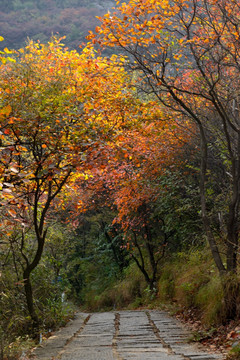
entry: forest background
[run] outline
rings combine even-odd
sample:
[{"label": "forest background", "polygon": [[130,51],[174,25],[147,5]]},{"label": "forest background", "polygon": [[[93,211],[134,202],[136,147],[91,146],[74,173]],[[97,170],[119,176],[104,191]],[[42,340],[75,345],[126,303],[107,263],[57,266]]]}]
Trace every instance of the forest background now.
[{"label": "forest background", "polygon": [[114,5],[114,1],[110,1],[99,0],[95,1],[79,0],[42,0],[38,1],[32,0],[28,1],[16,0],[1,0],[0,5],[0,32],[6,41],[1,45],[1,49],[5,47],[12,49],[18,49],[26,45],[27,38],[37,41],[44,42],[48,42],[52,35],[66,36],[65,43],[70,49],[78,49],[79,45],[84,42],[89,30],[94,30],[99,23],[95,16],[100,16],[107,12]]},{"label": "forest background", "polygon": [[189,321],[196,330],[195,339],[203,342],[212,338],[212,347],[219,348],[234,345],[229,357],[238,358],[240,352],[239,315],[239,181],[240,177],[239,79],[239,22],[240,5],[238,1],[215,2],[175,1],[174,6],[167,1],[132,1],[128,3],[97,1],[90,3],[84,0],[44,0],[38,1],[2,0],[0,4],[1,80],[0,140],[1,144],[0,179],[1,192],[0,261],[0,359],[16,359],[22,352],[63,324],[72,316],[76,305],[94,311],[116,308],[165,307]]}]

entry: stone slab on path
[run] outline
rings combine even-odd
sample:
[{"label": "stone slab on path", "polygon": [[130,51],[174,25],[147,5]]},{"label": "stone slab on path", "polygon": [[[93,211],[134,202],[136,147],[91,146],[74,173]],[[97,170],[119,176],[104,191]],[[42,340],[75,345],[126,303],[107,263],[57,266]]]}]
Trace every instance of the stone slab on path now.
[{"label": "stone slab on path", "polygon": [[209,353],[206,349],[199,347],[195,344],[190,344],[187,342],[191,333],[178,321],[170,316],[165,311],[149,310],[137,311],[119,311],[89,314],[81,313],[77,313],[74,320],[69,323],[66,327],[57,332],[33,352],[31,359],[38,360],[185,360],[223,360],[223,356],[219,353]]},{"label": "stone slab on path", "polygon": [[191,334],[190,330],[187,330],[180,322],[169,315],[163,311],[152,310],[154,311],[148,311],[148,316],[154,327],[158,338],[176,355],[180,355],[182,359],[197,360],[218,360],[223,358],[222,354],[207,353],[203,346],[188,343],[188,339],[190,338]]},{"label": "stone slab on path", "polygon": [[30,358],[34,360],[51,360],[57,357],[59,353],[64,347],[77,333],[83,326],[88,316],[89,315],[81,312],[75,313],[74,319],[69,321],[67,325],[59,330],[46,340],[33,351]]}]

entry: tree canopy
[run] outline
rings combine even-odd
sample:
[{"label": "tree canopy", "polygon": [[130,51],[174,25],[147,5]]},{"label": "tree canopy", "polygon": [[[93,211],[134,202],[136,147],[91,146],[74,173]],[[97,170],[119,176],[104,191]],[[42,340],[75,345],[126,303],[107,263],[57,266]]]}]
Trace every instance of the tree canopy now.
[{"label": "tree canopy", "polygon": [[[62,267],[67,267],[64,275],[81,299],[88,293],[91,298],[94,291],[103,291],[111,282],[122,277],[125,269],[133,261],[142,274],[151,292],[156,292],[164,261],[180,250],[186,251],[194,244],[206,248],[206,238],[219,276],[223,297],[224,319],[232,319],[238,314],[239,285],[238,276],[239,268],[240,138],[239,115],[239,22],[240,6],[238,1],[131,0],[127,3],[117,1],[116,8],[99,19],[100,23],[88,36],[89,43],[79,51],[67,49],[61,42],[65,40],[54,38],[47,44],[32,41],[17,51],[3,50],[1,54],[0,79],[0,202],[0,231],[4,241],[3,258],[9,269],[14,269],[16,277],[23,285],[33,328],[39,330],[39,310],[34,301],[34,278],[44,257],[52,262],[52,273],[62,276]],[[47,5],[50,9],[57,1],[48,1]],[[102,48],[103,54],[115,52],[111,57],[100,55]],[[16,7],[18,2],[13,1],[8,7]],[[34,9],[43,3],[32,3]],[[64,10],[71,18],[72,10]],[[77,6],[79,2],[71,1],[72,6]],[[65,1],[56,4],[65,7]]]},{"label": "tree canopy", "polygon": [[[149,1],[139,0],[121,4],[113,14],[107,14],[101,19],[102,25],[96,28],[97,35],[90,34],[89,38],[105,46],[115,47],[128,56],[129,65],[133,70],[137,69],[142,75],[142,83],[138,86],[144,91],[153,95],[166,107],[172,109],[172,117],[190,119],[198,126],[201,140],[201,175],[200,186],[202,219],[215,262],[221,275],[237,272],[237,263],[239,224],[239,181],[240,177],[239,168],[240,161],[239,146],[239,114],[238,110],[239,98],[238,92],[239,62],[239,30],[237,25],[239,21],[239,1],[228,1],[218,2],[214,0],[204,1]],[[227,260],[226,267],[211,224],[212,220],[208,211],[206,185],[210,151],[213,151],[215,157],[222,160],[221,165],[224,174],[223,186],[220,192],[226,193],[226,185],[228,189],[227,201],[229,205],[224,214],[224,232]]]}]

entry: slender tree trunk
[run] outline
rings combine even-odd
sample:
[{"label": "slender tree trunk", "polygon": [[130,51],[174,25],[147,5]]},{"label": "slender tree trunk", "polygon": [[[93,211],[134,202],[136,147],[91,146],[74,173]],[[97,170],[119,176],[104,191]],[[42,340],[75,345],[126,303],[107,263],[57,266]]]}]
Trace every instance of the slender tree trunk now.
[{"label": "slender tree trunk", "polygon": [[227,230],[227,236],[228,234],[227,243],[227,269],[229,272],[236,273],[237,269],[237,258],[238,246],[239,246],[238,242],[239,224],[238,225],[239,219],[239,206],[240,194],[239,190],[240,186],[239,181],[240,183],[240,132],[238,132],[238,139],[237,154],[231,156],[232,167],[231,171],[232,177],[232,192],[231,201],[229,207]]},{"label": "slender tree trunk", "polygon": [[[228,319],[234,319],[237,314],[237,304],[239,300],[239,283],[236,277],[237,271],[237,256],[239,244],[238,233],[238,201],[239,195],[238,193],[239,189],[238,185],[234,186],[233,184],[233,192],[232,201],[229,207],[229,219],[227,229],[227,275],[223,276],[222,282],[223,286],[224,294],[224,298],[226,311],[226,315]],[[235,181],[238,182],[237,178]]]},{"label": "slender tree trunk", "polygon": [[151,263],[152,273],[150,287],[151,290],[154,290],[156,286],[157,276],[158,261],[156,261],[155,256],[152,236],[150,227],[146,224],[145,225],[145,229],[147,238],[147,242],[146,244],[149,255],[150,263]]},{"label": "slender tree trunk", "polygon": [[238,240],[238,236],[237,232],[233,229],[232,229],[228,232],[227,243],[227,271],[230,273],[236,274],[237,270],[237,258]]},{"label": "slender tree trunk", "polygon": [[207,164],[207,143],[203,128],[200,128],[201,138],[201,156],[200,191],[201,201],[202,219],[205,231],[213,258],[218,269],[221,280],[223,292],[225,308],[225,316],[226,320],[234,319],[237,312],[237,301],[239,294],[239,286],[236,280],[235,276],[237,268],[237,253],[238,243],[237,218],[236,214],[237,196],[238,186],[233,187],[233,196],[231,204],[229,208],[229,217],[227,229],[228,230],[227,249],[227,267],[224,266],[220,253],[210,226],[206,208],[205,187],[205,183]]},{"label": "slender tree trunk", "polygon": [[38,338],[39,336],[39,320],[35,309],[33,297],[33,293],[31,281],[31,274],[32,272],[37,266],[38,265],[42,255],[45,239],[46,235],[46,231],[45,231],[43,236],[37,236],[37,244],[38,244],[34,259],[30,264],[25,254],[22,251],[22,256],[23,256],[26,262],[26,266],[23,272],[24,289],[25,291],[26,301],[29,314],[32,320],[32,334],[33,338]]},{"label": "slender tree trunk", "polygon": [[210,226],[206,208],[205,184],[206,178],[207,162],[208,150],[207,145],[207,141],[204,130],[203,126],[199,125],[201,140],[201,160],[200,183],[200,188],[201,206],[202,218],[203,224],[208,241],[212,254],[214,260],[221,277],[223,274],[227,273],[220,255],[219,250]]},{"label": "slender tree trunk", "polygon": [[29,315],[31,316],[32,322],[32,337],[34,338],[38,338],[39,336],[39,320],[35,310],[33,296],[33,292],[30,277],[30,273],[31,273],[29,268],[26,268],[24,271],[23,275],[24,277],[24,287],[26,299]]},{"label": "slender tree trunk", "polygon": [[140,258],[140,262],[138,259],[133,253],[131,255],[134,260],[136,263],[138,267],[142,273],[144,277],[146,282],[149,286],[150,290],[153,290],[153,279],[151,278],[150,277],[145,267],[145,265],[144,258],[142,253],[141,248],[138,243],[137,238],[137,237],[134,231],[133,230],[134,240],[134,244],[138,250],[138,251]]},{"label": "slender tree trunk", "polygon": [[237,314],[237,304],[239,301],[239,292],[240,288],[238,279],[236,278],[237,270],[237,257],[239,246],[239,212],[240,190],[240,132],[238,129],[237,138],[238,139],[237,144],[236,153],[234,154],[233,150],[230,151],[232,167],[231,169],[232,179],[232,193],[231,200],[229,206],[227,229],[227,275],[223,279],[223,284],[226,313],[228,319],[234,319]]}]

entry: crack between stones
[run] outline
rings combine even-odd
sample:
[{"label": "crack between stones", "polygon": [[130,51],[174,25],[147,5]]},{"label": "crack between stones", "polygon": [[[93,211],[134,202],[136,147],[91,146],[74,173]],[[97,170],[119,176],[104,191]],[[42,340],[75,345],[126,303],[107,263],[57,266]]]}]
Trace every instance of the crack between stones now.
[{"label": "crack between stones", "polygon": [[173,350],[170,345],[169,345],[162,339],[160,335],[159,330],[152,319],[151,320],[151,316],[149,312],[150,311],[145,311],[146,314],[150,325],[154,333],[157,338],[161,343],[163,346],[163,347],[167,349],[169,354],[171,354],[176,355],[174,351]]},{"label": "crack between stones", "polygon": [[84,319],[83,324],[79,329],[80,330],[78,330],[68,339],[67,340],[63,348],[57,355],[55,359],[56,360],[60,360],[62,355],[63,355],[65,351],[67,346],[72,342],[74,338],[78,336],[82,331],[88,322],[91,317],[91,314],[90,314]]},{"label": "crack between stones", "polygon": [[[176,353],[172,348],[172,347],[165,342],[160,335],[159,329],[157,327],[154,322],[151,318],[149,311],[147,311],[145,312],[148,318],[150,324],[154,333],[157,338],[162,343],[163,347],[168,349],[169,354],[176,355]],[[183,354],[179,354],[183,359],[188,360],[192,360],[191,357],[188,356]]]},{"label": "crack between stones", "polygon": [[120,323],[120,315],[119,313],[115,313],[115,317],[114,322],[115,331],[112,343],[112,347],[113,355],[117,360],[123,360],[123,359],[119,354],[117,350],[117,339],[119,335]]}]

